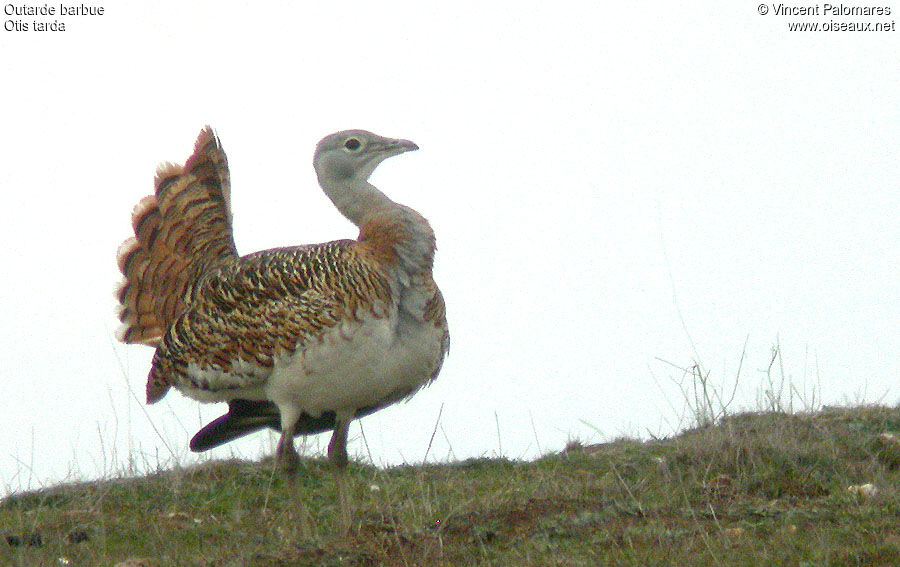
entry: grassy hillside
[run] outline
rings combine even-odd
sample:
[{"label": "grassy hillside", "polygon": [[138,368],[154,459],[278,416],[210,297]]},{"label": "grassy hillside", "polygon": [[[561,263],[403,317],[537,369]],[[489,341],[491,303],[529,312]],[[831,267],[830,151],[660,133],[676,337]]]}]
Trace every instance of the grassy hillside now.
[{"label": "grassy hillside", "polygon": [[380,469],[353,464],[344,478],[337,478],[323,461],[311,461],[292,479],[274,473],[271,462],[218,462],[141,477],[66,485],[43,491],[11,495],[0,504],[0,565],[304,566],[607,565],[900,565],[900,409],[879,407],[829,408],[810,414],[740,414],[668,439],[645,442],[625,439],[596,446],[571,445],[564,451],[529,463],[492,459]]}]

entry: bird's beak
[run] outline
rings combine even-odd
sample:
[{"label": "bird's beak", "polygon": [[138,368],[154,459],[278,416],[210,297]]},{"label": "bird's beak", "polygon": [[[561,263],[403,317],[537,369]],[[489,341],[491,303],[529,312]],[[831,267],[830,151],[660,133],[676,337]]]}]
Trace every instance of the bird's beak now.
[{"label": "bird's beak", "polygon": [[418,145],[411,141],[399,139],[387,139],[382,150],[391,155],[398,155],[405,152],[418,150],[419,149]]}]

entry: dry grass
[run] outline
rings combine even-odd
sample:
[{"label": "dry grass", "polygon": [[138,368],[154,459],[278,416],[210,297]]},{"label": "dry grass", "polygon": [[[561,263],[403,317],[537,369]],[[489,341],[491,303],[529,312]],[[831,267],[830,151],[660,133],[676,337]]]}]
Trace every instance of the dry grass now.
[{"label": "dry grass", "polygon": [[[645,442],[626,439],[594,446],[569,445],[566,451],[529,462],[488,459],[386,469],[352,464],[345,478],[338,480],[324,462],[310,460],[295,478],[286,479],[274,473],[270,462],[218,462],[136,478],[73,484],[7,497],[0,506],[0,565],[114,565],[129,559],[151,566],[452,565],[900,565],[900,471],[900,441],[890,434],[900,431],[900,409],[880,407],[827,408],[814,414],[751,413],[727,417],[668,439]],[[870,483],[878,494],[866,495],[871,489],[847,490]]]}]

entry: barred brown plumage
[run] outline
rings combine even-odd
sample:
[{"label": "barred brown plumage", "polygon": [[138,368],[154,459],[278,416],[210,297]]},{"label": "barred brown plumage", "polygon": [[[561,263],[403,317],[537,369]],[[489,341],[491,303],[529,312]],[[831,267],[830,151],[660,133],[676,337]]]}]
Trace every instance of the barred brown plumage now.
[{"label": "barred brown plumage", "polygon": [[230,183],[226,157],[211,129],[206,127],[197,139],[193,156],[182,167],[171,164],[164,165],[157,172],[155,194],[143,198],[134,208],[132,219],[135,236],[122,243],[117,254],[119,267],[126,279],[116,293],[121,306],[119,316],[123,324],[117,335],[122,342],[157,345],[168,327],[185,307],[184,296],[190,284],[203,272],[218,263],[238,258],[231,231]]},{"label": "barred brown plumage", "polygon": [[313,162],[321,187],[341,212],[361,229],[358,239],[261,251],[238,257],[231,229],[230,182],[226,156],[209,126],[199,134],[194,153],[182,167],[166,164],[157,173],[155,194],[140,200],[131,219],[136,234],[121,245],[117,260],[125,279],[117,294],[122,324],[117,336],[124,342],[146,344],[157,347],[147,381],[147,403],[159,401],[172,386],[198,401],[229,401],[229,413],[205,427],[192,439],[191,449],[204,450],[266,426],[283,431],[276,455],[290,469],[297,460],[291,441],[294,435],[334,429],[328,457],[337,465],[345,465],[347,428],[350,421],[407,397],[436,378],[450,344],[442,296],[431,275],[436,241],[429,223],[414,210],[393,202],[367,181],[377,164],[391,156],[418,148],[410,142],[385,138],[360,130],[335,133],[319,142]]}]

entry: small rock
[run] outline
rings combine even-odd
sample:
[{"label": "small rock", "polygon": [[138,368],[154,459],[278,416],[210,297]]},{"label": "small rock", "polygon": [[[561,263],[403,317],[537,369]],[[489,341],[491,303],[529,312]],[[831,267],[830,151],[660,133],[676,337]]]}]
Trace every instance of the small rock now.
[{"label": "small rock", "polygon": [[858,485],[852,485],[847,488],[848,491],[855,494],[866,497],[874,497],[879,493],[878,488],[874,484],[870,483]]},{"label": "small rock", "polygon": [[9,535],[5,536],[5,540],[8,546],[13,547],[17,547],[22,545],[26,545],[30,547],[41,547],[43,543],[41,533],[39,532],[32,532],[22,536],[14,535]]},{"label": "small rock", "polygon": [[745,531],[742,527],[734,527],[732,528],[727,528],[725,531],[726,535],[730,537],[739,537],[744,535]]},{"label": "small rock", "polygon": [[72,531],[67,534],[67,538],[68,543],[72,544],[76,544],[88,541],[89,537],[88,533],[84,530],[80,529],[77,529]]}]

